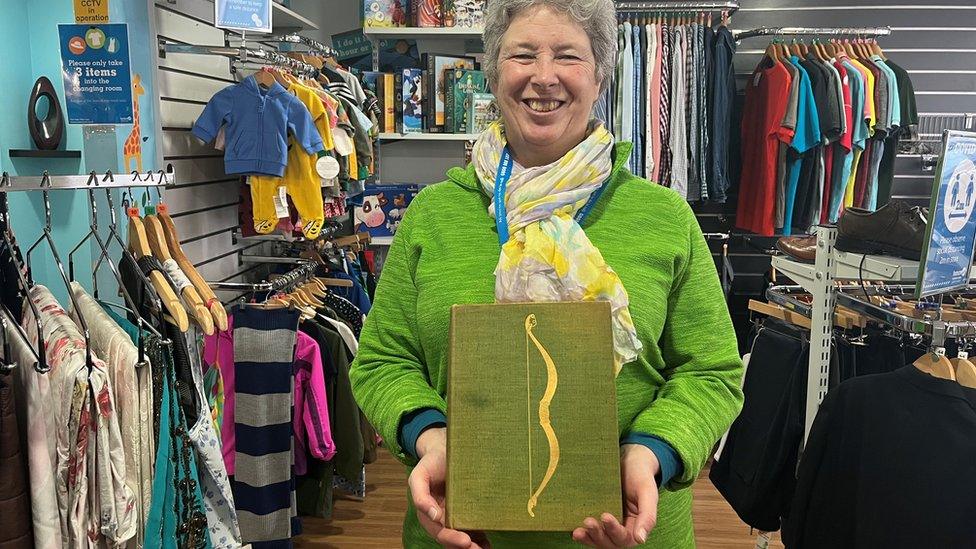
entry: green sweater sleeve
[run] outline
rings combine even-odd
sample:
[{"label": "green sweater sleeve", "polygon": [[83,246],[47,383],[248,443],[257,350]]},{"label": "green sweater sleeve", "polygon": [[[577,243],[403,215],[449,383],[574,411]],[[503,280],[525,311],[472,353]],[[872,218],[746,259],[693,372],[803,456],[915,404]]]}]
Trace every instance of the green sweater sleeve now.
[{"label": "green sweater sleeve", "polygon": [[662,356],[666,365],[662,372],[665,382],[654,400],[634,420],[631,431],[649,434],[664,440],[675,449],[683,464],[681,474],[673,479],[670,487],[677,489],[691,485],[702,469],[714,445],[741,410],[743,399],[740,382],[743,371],[735,334],[721,289],[712,257],[690,206],[676,195],[674,209],[686,220],[688,231],[688,253],[679,267],[668,298],[666,321],[660,341]]},{"label": "green sweater sleeve", "polygon": [[406,454],[399,444],[399,429],[402,417],[418,409],[431,408],[446,414],[446,402],[430,384],[424,354],[421,347],[417,325],[417,290],[414,279],[420,250],[411,243],[411,237],[416,225],[417,211],[423,199],[422,192],[407,211],[395,236],[376,290],[374,302],[361,334],[359,351],[352,365],[350,374],[354,395],[360,407],[394,456],[405,464],[412,465],[416,463],[416,459]]}]

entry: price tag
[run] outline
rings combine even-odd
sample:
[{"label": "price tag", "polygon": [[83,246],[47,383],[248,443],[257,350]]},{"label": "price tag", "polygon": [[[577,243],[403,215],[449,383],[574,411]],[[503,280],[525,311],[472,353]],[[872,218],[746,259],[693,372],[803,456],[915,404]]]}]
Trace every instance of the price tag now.
[{"label": "price tag", "polygon": [[289,217],[289,211],[287,203],[287,194],[286,187],[280,186],[277,193],[273,198],[276,214],[278,218],[284,218]]},{"label": "price tag", "polygon": [[765,532],[760,531],[758,535],[756,540],[755,549],[768,549],[770,544],[771,538],[771,533]]},{"label": "price tag", "polygon": [[316,165],[317,172],[322,179],[330,180],[338,176],[340,171],[340,166],[338,161],[332,157],[327,155],[318,158]]},{"label": "price tag", "polygon": [[140,217],[140,211],[138,207],[129,207],[127,210],[127,215],[130,217]]}]

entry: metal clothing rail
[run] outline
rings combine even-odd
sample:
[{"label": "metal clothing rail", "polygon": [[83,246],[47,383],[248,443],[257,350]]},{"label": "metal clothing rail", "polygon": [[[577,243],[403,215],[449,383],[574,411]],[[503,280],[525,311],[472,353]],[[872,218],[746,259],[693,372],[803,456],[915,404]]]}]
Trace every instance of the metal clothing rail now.
[{"label": "metal clothing rail", "polygon": [[135,171],[129,174],[118,174],[108,171],[103,174],[98,174],[94,171],[83,175],[52,175],[45,171],[41,176],[13,176],[4,171],[0,177],[0,192],[19,191],[109,188],[138,187],[153,187],[173,185],[177,183],[176,173],[172,165],[168,165],[166,170],[151,171],[143,173]]},{"label": "metal clothing rail", "polygon": [[301,265],[285,274],[268,281],[256,283],[226,282],[210,282],[206,283],[214,290],[223,291],[254,292],[275,291],[283,289],[298,283],[306,281],[313,277],[317,266],[313,261],[304,261]]},{"label": "metal clothing rail", "polygon": [[272,37],[270,40],[262,40],[262,42],[275,42],[297,44],[302,44],[310,48],[313,52],[322,54],[325,57],[337,58],[338,53],[335,49],[309,37],[296,34],[290,34],[288,35]]},{"label": "metal clothing rail", "polygon": [[185,44],[165,43],[161,42],[159,48],[160,57],[165,58],[166,53],[196,54],[203,55],[217,55],[227,57],[233,60],[248,63],[256,63],[283,66],[307,73],[313,73],[317,71],[316,67],[285,55],[279,52],[261,48],[190,45]]},{"label": "metal clothing rail", "polygon": [[650,2],[626,0],[615,1],[616,11],[626,13],[634,12],[638,13],[665,12],[703,12],[728,11],[730,15],[739,9],[739,1],[733,0],[722,2],[696,2],[692,1],[666,2]]},{"label": "metal clothing rail", "polygon": [[891,34],[891,27],[884,27],[763,27],[734,33],[735,40],[738,41],[754,37],[771,36],[845,36],[868,37],[886,36]]}]

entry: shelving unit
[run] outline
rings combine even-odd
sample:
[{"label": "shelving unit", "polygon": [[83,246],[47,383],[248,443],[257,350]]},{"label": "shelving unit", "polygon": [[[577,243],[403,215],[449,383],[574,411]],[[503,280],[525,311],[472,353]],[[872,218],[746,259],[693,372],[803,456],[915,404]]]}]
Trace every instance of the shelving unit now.
[{"label": "shelving unit", "polygon": [[272,1],[273,12],[272,17],[273,34],[286,33],[292,33],[307,30],[319,30],[318,25],[289,8]]},{"label": "shelving unit", "polygon": [[381,133],[378,138],[383,141],[407,140],[424,141],[475,141],[479,134],[462,134],[440,133]]},{"label": "shelving unit", "polygon": [[81,150],[43,150],[21,149],[10,149],[9,154],[10,158],[45,158],[49,159],[56,158],[81,158]]},{"label": "shelving unit", "polygon": [[405,39],[481,39],[483,29],[477,28],[451,27],[425,28],[411,27],[363,27],[364,35],[372,39],[388,39],[392,38]]}]

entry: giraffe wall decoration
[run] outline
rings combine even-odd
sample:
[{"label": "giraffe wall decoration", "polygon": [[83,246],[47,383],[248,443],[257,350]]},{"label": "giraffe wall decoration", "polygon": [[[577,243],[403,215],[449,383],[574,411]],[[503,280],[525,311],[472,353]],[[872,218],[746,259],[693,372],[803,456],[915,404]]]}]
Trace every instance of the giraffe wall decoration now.
[{"label": "giraffe wall decoration", "polygon": [[142,143],[146,138],[141,138],[140,121],[139,97],[145,94],[144,89],[141,83],[141,77],[137,74],[133,74],[132,85],[133,107],[133,127],[124,144],[123,149],[123,154],[125,169],[126,173],[134,170],[130,166],[132,160],[135,161],[135,170],[142,172]]}]

